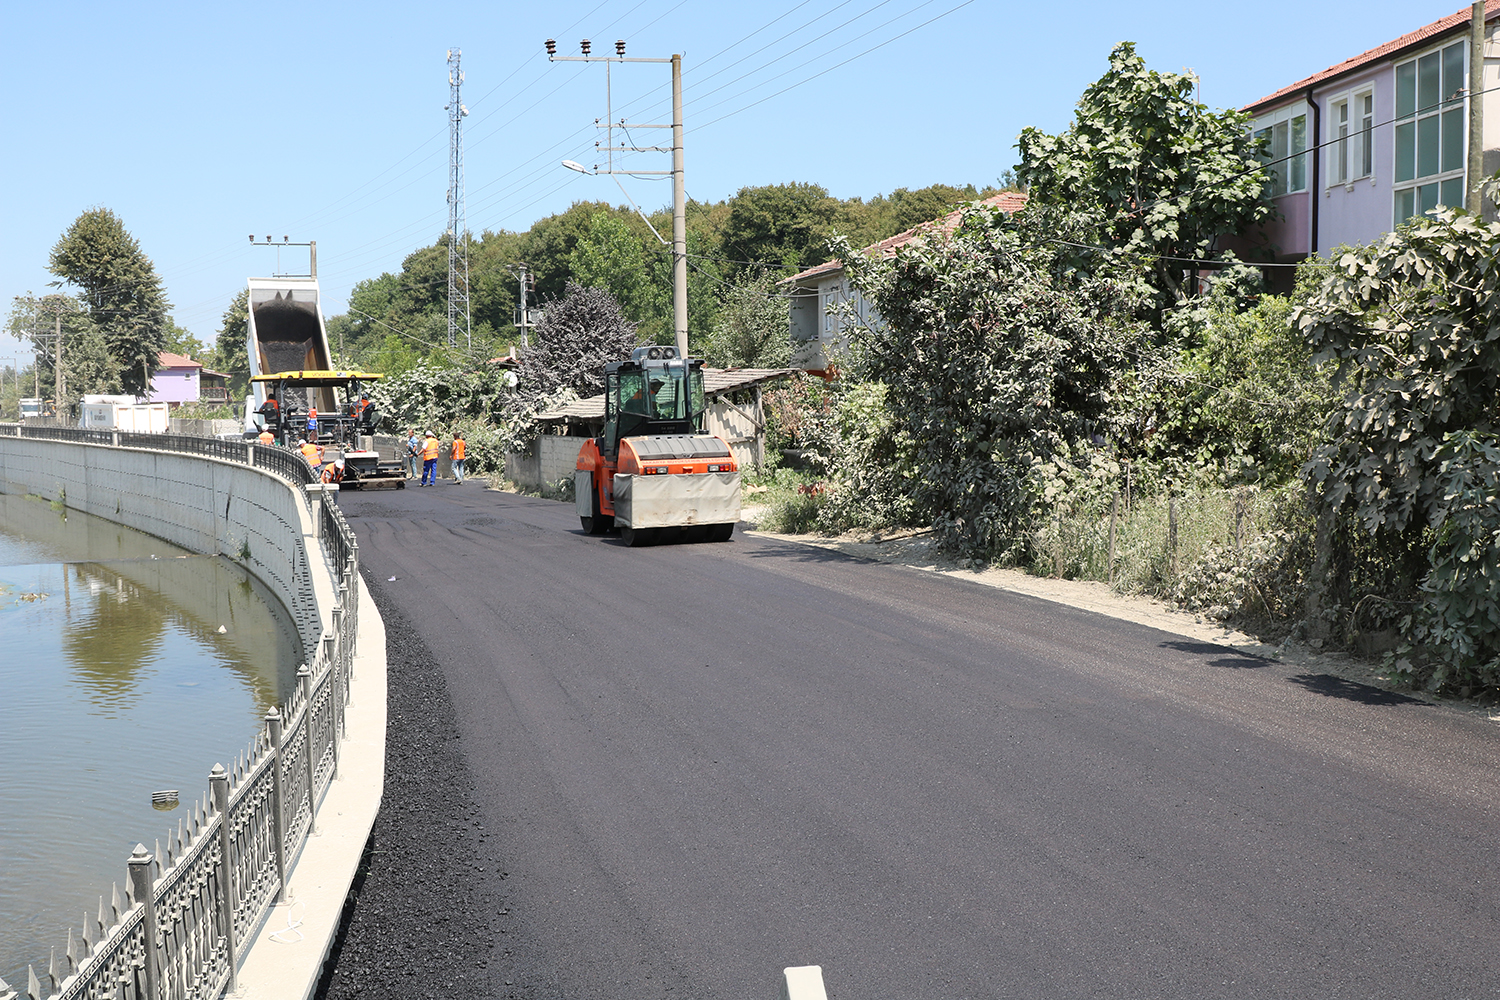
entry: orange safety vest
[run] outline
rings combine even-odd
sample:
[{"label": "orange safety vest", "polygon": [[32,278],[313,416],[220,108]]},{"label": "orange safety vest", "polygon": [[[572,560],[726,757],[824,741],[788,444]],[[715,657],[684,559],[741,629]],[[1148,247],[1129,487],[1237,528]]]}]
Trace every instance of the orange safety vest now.
[{"label": "orange safety vest", "polygon": [[311,443],[304,443],[299,449],[304,456],[311,465],[316,466],[321,464],[323,449],[316,445]]},{"label": "orange safety vest", "polygon": [[424,441],[423,454],[424,461],[429,460],[434,460],[438,457],[439,447],[439,441],[434,437],[429,437]]},{"label": "orange safety vest", "polygon": [[272,445],[275,440],[274,435],[268,430],[264,430],[259,436],[259,442],[263,445]]},{"label": "orange safety vest", "polygon": [[465,456],[466,444],[463,439],[455,439],[452,444],[451,449],[451,456],[453,460],[458,461],[464,460]]}]

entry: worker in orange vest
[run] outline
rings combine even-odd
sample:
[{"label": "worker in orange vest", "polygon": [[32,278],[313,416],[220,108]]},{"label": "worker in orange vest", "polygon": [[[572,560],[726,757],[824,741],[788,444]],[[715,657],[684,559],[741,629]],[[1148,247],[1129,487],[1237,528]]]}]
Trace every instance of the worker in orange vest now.
[{"label": "worker in orange vest", "polygon": [[423,472],[420,486],[435,485],[437,477],[436,470],[436,465],[439,449],[439,442],[436,436],[429,430],[426,434],[422,449],[423,465]]},{"label": "worker in orange vest", "polygon": [[274,434],[268,428],[263,430],[258,436],[259,443],[268,446],[274,444],[275,440]]},{"label": "worker in orange vest", "polygon": [[464,479],[464,466],[466,451],[466,443],[461,433],[455,433],[450,449],[452,469],[456,484],[461,484]]},{"label": "worker in orange vest", "polygon": [[306,437],[309,442],[316,443],[318,436],[319,425],[318,418],[318,413],[315,406],[310,406],[306,420]]},{"label": "worker in orange vest", "polygon": [[323,460],[324,449],[316,444],[300,438],[298,444],[298,449],[307,461],[315,474],[320,473]]}]

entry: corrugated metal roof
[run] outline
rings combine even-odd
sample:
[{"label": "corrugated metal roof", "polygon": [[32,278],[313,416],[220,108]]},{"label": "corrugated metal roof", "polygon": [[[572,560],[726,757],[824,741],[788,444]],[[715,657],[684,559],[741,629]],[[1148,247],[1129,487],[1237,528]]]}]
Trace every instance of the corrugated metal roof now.
[{"label": "corrugated metal roof", "polygon": [[[964,209],[959,207],[941,219],[924,223],[866,247],[862,251],[867,257],[892,258],[902,246],[931,231],[940,230],[948,233],[957,228]],[[1028,197],[1025,193],[1006,192],[978,201],[981,206],[997,208],[1008,213],[1018,211],[1026,205]],[[779,283],[797,282],[842,270],[844,265],[839,261],[835,260],[811,267],[786,279]]]},{"label": "corrugated metal roof", "polygon": [[[757,369],[747,368],[725,369],[710,369],[704,368],[705,394],[710,397],[795,375],[804,374],[798,369]],[[575,401],[539,414],[536,418],[538,422],[578,421],[603,420],[605,407],[605,398],[603,394]]]},{"label": "corrugated metal roof", "polygon": [[[1471,10],[1467,7],[1459,11],[1296,82],[1242,108],[1243,111],[1252,113],[1278,103],[1291,96],[1299,95],[1309,88],[1357,70],[1423,44],[1471,23]],[[1486,24],[1500,16],[1500,0],[1486,0]]]}]

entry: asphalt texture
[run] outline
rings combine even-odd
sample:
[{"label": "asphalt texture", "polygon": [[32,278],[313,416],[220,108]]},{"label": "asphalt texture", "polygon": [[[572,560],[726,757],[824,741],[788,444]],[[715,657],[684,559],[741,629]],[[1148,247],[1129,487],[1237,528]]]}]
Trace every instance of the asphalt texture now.
[{"label": "asphalt texture", "polygon": [[879,998],[1499,997],[1500,885],[1496,803],[1500,732],[1488,719],[954,578],[737,533],[731,542],[626,548],[614,537],[583,536],[571,506],[444,482],[435,488],[343,496],[373,595],[388,618],[391,714],[385,802],[324,993],[327,997],[774,998],[783,966],[821,964],[830,1000]]}]

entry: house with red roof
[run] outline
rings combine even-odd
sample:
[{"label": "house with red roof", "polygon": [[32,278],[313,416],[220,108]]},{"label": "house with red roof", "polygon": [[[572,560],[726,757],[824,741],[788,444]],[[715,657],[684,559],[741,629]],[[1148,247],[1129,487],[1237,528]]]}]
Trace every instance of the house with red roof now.
[{"label": "house with red roof", "polygon": [[228,397],[226,385],[227,375],[207,369],[200,363],[184,356],[163,351],[159,353],[158,365],[152,374],[149,402],[167,402],[174,407],[186,402],[228,403]]},{"label": "house with red roof", "polygon": [[[790,296],[789,324],[793,350],[791,362],[794,367],[818,374],[829,373],[846,343],[844,304],[851,306],[855,322],[862,325],[880,322],[857,289],[850,288],[843,263],[834,260],[806,269],[780,282]],[[963,212],[960,208],[937,220],[920,225],[870,245],[861,251],[865,256],[885,259],[894,257],[901,248],[921,236],[952,232],[958,225]],[[1023,193],[1006,192],[976,202],[1011,214],[1025,206],[1028,197]]]},{"label": "house with red roof", "polygon": [[[1406,220],[1441,206],[1462,207],[1466,188],[1470,8],[1462,10],[1282,88],[1242,109],[1254,116],[1253,134],[1267,140],[1270,192],[1283,218],[1265,225],[1266,238],[1280,262],[1294,262],[1342,244],[1369,244]],[[1500,0],[1489,0],[1486,10],[1483,110],[1486,175],[1500,168],[1500,53],[1492,41],[1500,15]]]}]

